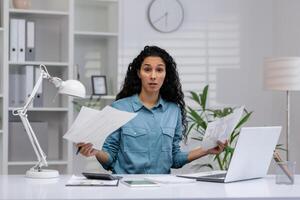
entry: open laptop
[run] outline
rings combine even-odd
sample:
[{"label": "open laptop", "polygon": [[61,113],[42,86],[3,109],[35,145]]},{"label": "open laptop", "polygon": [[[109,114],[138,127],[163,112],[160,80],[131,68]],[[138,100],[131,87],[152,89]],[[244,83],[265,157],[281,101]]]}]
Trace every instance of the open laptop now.
[{"label": "open laptop", "polygon": [[182,175],[177,176],[188,178],[193,178],[199,181],[219,182],[224,183],[245,180],[264,177],[267,173],[276,145],[280,135],[281,130],[281,126],[274,126],[272,127],[248,127],[242,128],[236,145],[235,150],[227,171],[217,171],[220,173],[209,172],[210,176],[204,173]]}]

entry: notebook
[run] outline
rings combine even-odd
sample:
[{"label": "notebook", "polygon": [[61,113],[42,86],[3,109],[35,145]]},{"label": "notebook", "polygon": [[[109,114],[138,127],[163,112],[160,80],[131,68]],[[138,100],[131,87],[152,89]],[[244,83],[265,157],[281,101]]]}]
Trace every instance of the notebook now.
[{"label": "notebook", "polygon": [[118,186],[119,180],[120,179],[112,180],[102,180],[92,179],[88,179],[85,177],[72,175],[70,179],[67,181],[66,186]]},{"label": "notebook", "polygon": [[282,127],[278,126],[274,126],[270,127],[248,127],[242,128],[237,142],[233,156],[229,165],[228,171],[222,171],[218,173],[210,172],[212,174],[200,174],[202,173],[193,174],[177,175],[180,177],[191,178],[200,181],[219,182],[223,183],[260,178],[266,176],[275,148],[279,138]]}]

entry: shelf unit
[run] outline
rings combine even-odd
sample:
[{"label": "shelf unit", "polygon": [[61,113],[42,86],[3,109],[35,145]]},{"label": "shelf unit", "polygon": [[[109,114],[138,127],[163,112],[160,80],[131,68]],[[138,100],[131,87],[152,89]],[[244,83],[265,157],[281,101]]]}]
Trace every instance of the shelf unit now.
[{"label": "shelf unit", "polygon": [[[87,90],[87,98],[82,100],[88,100],[91,94],[91,75],[106,75],[108,95],[101,97],[102,105],[110,104],[115,98],[117,91],[117,77],[119,38],[119,13],[120,8],[118,0],[34,0],[30,9],[17,9],[13,7],[12,0],[0,0],[0,109],[0,174],[24,174],[29,168],[35,164],[35,155],[27,137],[26,133],[20,134],[15,133],[21,128],[20,119],[12,114],[12,110],[23,106],[22,102],[16,103],[16,93],[11,94],[15,87],[23,88],[22,79],[27,76],[24,72],[28,65],[37,67],[41,64],[45,64],[50,74],[64,80],[80,78]],[[57,169],[62,174],[75,172],[79,165],[86,165],[78,160],[78,156],[74,156],[76,150],[73,144],[63,139],[63,134],[67,131],[76,115],[73,103],[73,98],[60,95],[56,96],[57,92],[54,86],[43,80],[41,105],[34,105],[28,111],[28,117],[34,130],[34,126],[46,131],[35,131],[42,148],[46,153],[48,163],[51,169]],[[21,62],[10,59],[9,51],[10,43],[10,22],[12,18],[33,21],[35,25],[35,59]],[[25,151],[18,153],[17,149],[28,149],[28,155],[20,157]],[[29,142],[25,145],[20,141]],[[21,94],[19,99],[23,99]]]},{"label": "shelf unit", "polygon": [[[16,96],[10,95],[16,88],[21,91],[26,87],[23,82],[26,76],[25,70],[26,66],[32,66],[37,67],[41,64],[46,65],[48,70],[51,75],[66,79],[72,78],[70,60],[72,52],[69,51],[70,42],[72,38],[70,20],[70,12],[71,0],[62,1],[54,0],[38,0],[32,1],[32,8],[27,10],[13,8],[12,4],[12,0],[2,0],[3,4],[3,25],[4,41],[9,41],[2,45],[3,49],[1,56],[4,62],[1,68],[3,72],[2,75],[4,79],[3,84],[3,116],[3,131],[1,141],[1,147],[3,147],[1,154],[1,173],[6,174],[24,174],[29,168],[35,164],[35,156],[33,149],[25,132],[20,132],[23,127],[18,117],[12,115],[12,110],[25,104],[21,102],[18,106],[12,104]],[[38,126],[40,131],[35,131],[43,150],[46,154],[51,168],[57,169],[62,173],[66,173],[70,172],[72,162],[69,162],[70,143],[62,139],[63,134],[67,131],[72,119],[70,112],[70,100],[68,97],[59,95],[55,97],[57,92],[53,85],[43,80],[42,91],[42,102],[40,106],[35,105],[28,110],[28,117],[34,130]],[[18,62],[10,59],[9,51],[10,31],[10,20],[14,18],[29,21],[33,21],[35,25],[35,58],[31,61]],[[28,154],[19,151],[24,149],[29,150]],[[24,99],[19,91],[20,98]],[[18,160],[21,154],[23,159]],[[17,78],[21,79],[17,82]]]},{"label": "shelf unit", "polygon": [[[73,9],[74,15],[74,19],[73,36],[74,40],[73,65],[77,67],[74,68],[74,75],[81,78],[79,79],[86,85],[87,91],[87,97],[81,100],[75,99],[89,105],[91,98],[97,102],[102,101],[93,108],[99,109],[104,107],[104,106],[112,103],[118,90],[118,83],[117,79],[118,75],[118,60],[119,38],[119,21],[120,5],[121,1],[115,0],[74,0],[74,5]],[[76,156],[74,159],[73,172],[78,173],[85,170],[102,171],[100,165],[93,159],[86,159]],[[107,86],[107,95],[99,97],[92,95],[91,75],[102,75],[106,76]],[[91,170],[91,165],[93,166]]]},{"label": "shelf unit", "polygon": [[108,95],[115,95],[117,91],[117,81],[115,81],[117,76],[118,56],[118,37],[119,33],[118,20],[118,12],[119,6],[117,1],[90,0],[86,1],[82,0],[74,0],[74,65],[78,66],[76,70],[81,76],[81,80],[87,87],[87,93],[88,95],[92,94],[91,88],[91,82],[90,75],[106,75]]}]

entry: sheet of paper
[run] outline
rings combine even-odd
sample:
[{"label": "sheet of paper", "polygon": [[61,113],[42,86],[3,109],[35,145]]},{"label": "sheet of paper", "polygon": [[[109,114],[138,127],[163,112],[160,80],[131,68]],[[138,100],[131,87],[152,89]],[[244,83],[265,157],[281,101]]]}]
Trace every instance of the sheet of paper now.
[{"label": "sheet of paper", "polygon": [[71,177],[66,184],[66,186],[117,186],[119,180],[102,180],[88,179],[84,177],[72,175]]},{"label": "sheet of paper", "polygon": [[88,143],[92,143],[94,148],[100,150],[106,137],[113,132],[134,118],[138,114],[118,110],[110,106],[107,106],[101,110],[101,111],[85,107],[82,107],[77,117],[73,123],[70,128],[63,137],[64,138],[71,141],[75,143],[83,142]]},{"label": "sheet of paper", "polygon": [[176,184],[191,183],[195,183],[196,181],[195,179],[191,179],[179,177],[172,175],[160,175],[158,176],[153,176],[145,177],[145,179],[153,181],[158,183],[167,184]]},{"label": "sheet of paper", "polygon": [[205,149],[209,149],[217,146],[217,142],[218,140],[224,142],[230,135],[231,134],[241,118],[243,113],[244,107],[245,106],[243,106],[239,108],[234,110],[233,113],[230,114],[223,118],[218,119],[212,122],[208,123],[202,143],[202,147]]}]

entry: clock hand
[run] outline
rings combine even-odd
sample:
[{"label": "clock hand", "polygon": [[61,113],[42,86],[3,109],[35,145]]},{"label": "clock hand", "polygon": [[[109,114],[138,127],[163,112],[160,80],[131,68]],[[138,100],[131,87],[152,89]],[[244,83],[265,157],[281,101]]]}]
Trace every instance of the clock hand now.
[{"label": "clock hand", "polygon": [[154,24],[166,17],[168,13],[166,11],[164,14],[157,19],[152,22]]},{"label": "clock hand", "polygon": [[165,15],[166,16],[165,19],[165,27],[168,27],[168,12],[166,12]]}]

